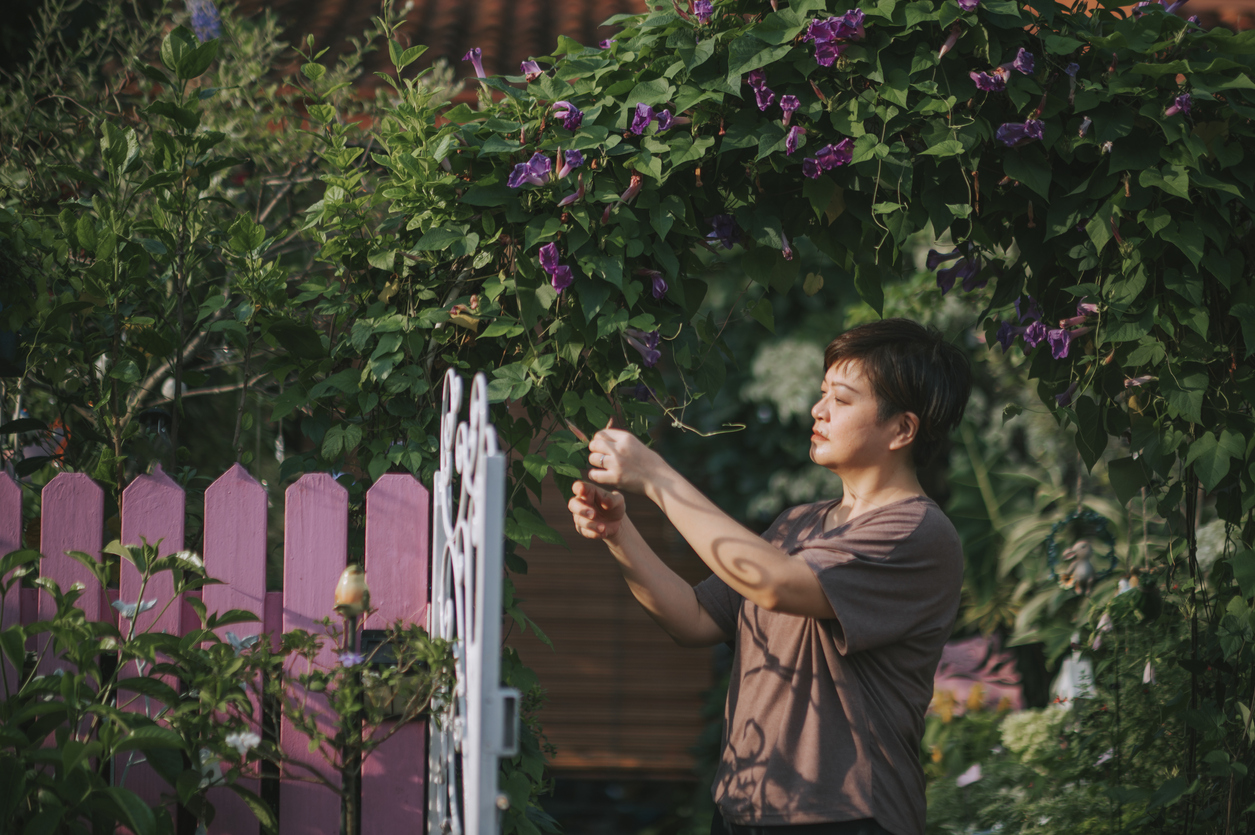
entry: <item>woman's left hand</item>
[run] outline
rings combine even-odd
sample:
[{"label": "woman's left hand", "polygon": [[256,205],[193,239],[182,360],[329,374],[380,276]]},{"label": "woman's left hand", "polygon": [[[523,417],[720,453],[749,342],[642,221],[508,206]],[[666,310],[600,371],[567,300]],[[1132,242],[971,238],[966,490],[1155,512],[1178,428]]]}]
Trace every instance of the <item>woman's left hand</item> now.
[{"label": "woman's left hand", "polygon": [[609,427],[596,433],[589,445],[589,480],[601,485],[611,486],[624,491],[641,494],[646,492],[647,485],[657,476],[658,468],[666,466],[661,457],[627,431]]}]

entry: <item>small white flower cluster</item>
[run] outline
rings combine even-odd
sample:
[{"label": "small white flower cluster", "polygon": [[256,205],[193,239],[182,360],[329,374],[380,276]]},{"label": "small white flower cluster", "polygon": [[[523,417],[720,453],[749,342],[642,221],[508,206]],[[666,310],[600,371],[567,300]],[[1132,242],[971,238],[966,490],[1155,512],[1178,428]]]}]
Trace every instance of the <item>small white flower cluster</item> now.
[{"label": "small white flower cluster", "polygon": [[772,474],[768,480],[767,489],[752,498],[747,509],[751,516],[757,518],[772,518],[786,507],[841,495],[841,479],[826,468],[815,466],[804,466],[797,468],[787,467]]},{"label": "small white flower cluster", "polygon": [[1224,552],[1227,536],[1225,520],[1217,518],[1198,527],[1196,534],[1197,550],[1196,555],[1200,569],[1206,572]]},{"label": "small white flower cluster", "polygon": [[1000,727],[1003,745],[1026,761],[1038,760],[1056,753],[1058,749],[1058,736],[1068,715],[1067,709],[1056,704],[1043,709],[1029,709],[1009,714],[1003,720]]},{"label": "small white flower cluster", "polygon": [[823,346],[817,342],[795,337],[788,337],[779,341],[765,344],[757,351],[751,366],[751,380],[742,389],[741,396],[752,401],[771,403],[782,422],[796,417],[809,425],[811,408],[818,399],[820,386],[823,376]]},{"label": "small white flower cluster", "polygon": [[229,734],[224,738],[227,745],[233,748],[238,752],[239,756],[244,757],[249,751],[260,743],[261,739],[259,735],[253,731],[241,730]]}]

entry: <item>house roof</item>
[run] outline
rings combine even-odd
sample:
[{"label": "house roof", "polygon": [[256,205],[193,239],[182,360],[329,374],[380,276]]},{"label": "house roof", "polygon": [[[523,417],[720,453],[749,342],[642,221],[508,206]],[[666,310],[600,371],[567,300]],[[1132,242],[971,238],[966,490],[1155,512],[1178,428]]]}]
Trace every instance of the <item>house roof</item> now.
[{"label": "house roof", "polygon": [[[430,47],[415,65],[421,69],[444,57],[459,78],[474,74],[470,66],[461,59],[471,48],[480,47],[486,73],[499,75],[518,75],[521,61],[552,53],[561,34],[589,46],[612,35],[616,28],[601,25],[613,15],[645,12],[646,0],[411,0],[400,33],[401,41]],[[269,8],[285,26],[286,40],[300,44],[312,33],[317,50],[326,47],[331,60],[351,49],[349,38],[360,38],[379,11],[378,3],[359,0],[241,0],[236,8],[239,15],[248,16]],[[378,82],[374,72],[390,72],[391,66],[387,50],[378,50],[366,56],[363,80],[369,87]]]},{"label": "house roof", "polygon": [[[518,75],[520,61],[552,53],[561,34],[589,46],[612,35],[616,28],[601,25],[614,15],[646,12],[648,0],[410,0],[400,35],[406,45],[423,44],[430,48],[414,65],[418,69],[430,67],[437,59],[445,58],[458,79],[473,75],[472,67],[461,59],[472,47],[480,47],[485,71],[493,75]],[[333,59],[351,49],[349,38],[362,36],[379,10],[378,3],[359,0],[240,0],[236,13],[247,16],[270,8],[284,24],[289,42],[302,43],[312,33],[317,49],[328,48],[327,58]],[[1204,27],[1224,26],[1237,30],[1255,28],[1255,0],[1192,0],[1177,13],[1198,15]],[[392,71],[386,49],[367,54],[360,86],[371,88],[381,83],[375,73]]]}]

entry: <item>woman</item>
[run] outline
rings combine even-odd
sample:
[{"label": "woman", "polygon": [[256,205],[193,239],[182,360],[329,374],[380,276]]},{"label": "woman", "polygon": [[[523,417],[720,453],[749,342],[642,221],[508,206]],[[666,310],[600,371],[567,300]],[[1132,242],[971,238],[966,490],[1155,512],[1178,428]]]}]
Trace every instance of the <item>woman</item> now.
[{"label": "woman", "polygon": [[[732,641],[734,657],[726,709],[723,752],[713,791],[719,811],[713,831],[742,835],[781,832],[802,835],[924,835],[924,777],[917,757],[935,668],[954,621],[962,577],[962,552],[955,528],[921,488],[916,469],[929,461],[961,418],[971,387],[966,357],[934,331],[905,319],[889,319],[853,328],[835,339],[824,354],[826,371],[813,412],[810,458],[842,478],[841,498],[788,509],[760,538],[721,511],[659,456],[627,432],[609,428],[596,433],[589,446],[590,480],[577,483],[569,507],[581,535],[606,542],[635,598],[679,645],[697,647]],[[622,492],[639,493],[657,504],[714,575],[692,588],[657,558],[626,515]]]}]

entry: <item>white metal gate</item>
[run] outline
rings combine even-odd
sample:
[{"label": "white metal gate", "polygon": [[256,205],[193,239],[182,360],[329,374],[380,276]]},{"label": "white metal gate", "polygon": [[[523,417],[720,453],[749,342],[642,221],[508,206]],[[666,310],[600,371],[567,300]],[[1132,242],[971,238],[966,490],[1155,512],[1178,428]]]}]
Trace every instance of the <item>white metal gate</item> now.
[{"label": "white metal gate", "polygon": [[428,773],[428,834],[433,835],[493,835],[501,831],[501,812],[508,808],[508,799],[498,791],[499,758],[517,754],[519,691],[500,686],[501,614],[505,509],[505,456],[498,448],[495,430],[488,421],[487,379],[479,373],[472,382],[468,421],[460,421],[463,379],[451,369],[445,376],[440,429],[440,465],[434,479],[432,594],[428,628],[431,635],[455,641],[456,684],[450,703],[438,706],[431,724]]}]

